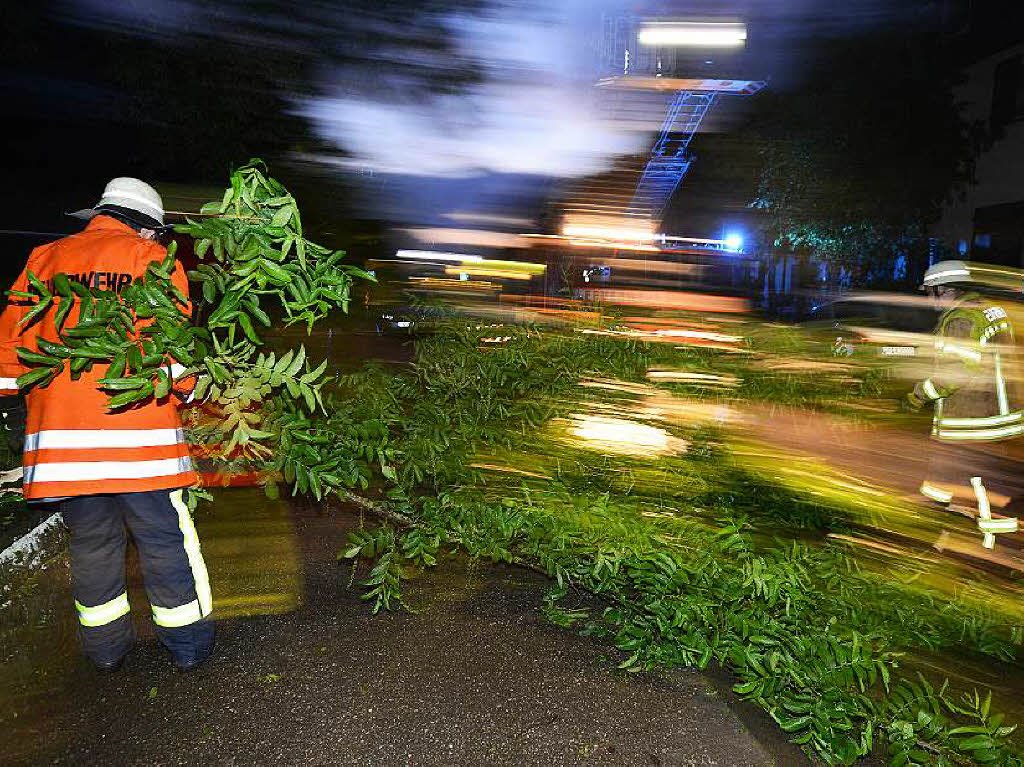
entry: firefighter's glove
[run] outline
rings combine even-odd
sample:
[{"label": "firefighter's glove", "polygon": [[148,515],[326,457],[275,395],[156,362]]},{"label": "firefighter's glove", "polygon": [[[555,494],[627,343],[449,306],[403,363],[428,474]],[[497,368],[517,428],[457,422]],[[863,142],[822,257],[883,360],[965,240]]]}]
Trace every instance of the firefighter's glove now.
[{"label": "firefighter's glove", "polygon": [[916,412],[920,410],[925,403],[915,392],[911,391],[906,396],[903,401],[903,404],[906,409],[912,412]]}]

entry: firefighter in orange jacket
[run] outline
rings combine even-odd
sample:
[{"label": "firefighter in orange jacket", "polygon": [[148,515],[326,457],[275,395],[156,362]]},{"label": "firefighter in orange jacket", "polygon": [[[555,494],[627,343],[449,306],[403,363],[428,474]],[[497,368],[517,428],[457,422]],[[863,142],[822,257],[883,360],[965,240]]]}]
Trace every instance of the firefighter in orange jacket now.
[{"label": "firefighter in orange jacket", "polygon": [[[115,671],[136,643],[125,584],[126,526],[135,539],[157,634],[182,671],[197,667],[211,653],[214,637],[208,576],[190,514],[182,500],[182,490],[198,480],[184,438],[175,395],[114,411],[107,410],[107,395],[96,385],[105,368],[99,366],[73,381],[67,368],[46,387],[31,387],[25,395],[27,412],[24,451],[24,494],[28,501],[60,501],[62,514],[71,535],[72,584],[84,651],[100,671]],[[34,249],[13,289],[26,290],[28,270],[45,283],[61,273],[89,287],[118,292],[145,273],[148,264],[166,257],[166,249],[155,240],[165,221],[162,200],[154,188],[135,178],[114,178],[95,207],[72,215],[90,220],[82,232]],[[28,370],[15,351],[20,346],[35,350],[37,336],[57,341],[52,310],[39,320],[19,327],[31,304],[12,296],[0,319],[0,395],[17,393],[17,378]],[[179,263],[171,279],[187,297],[187,280]],[[172,364],[172,375],[181,371]]]}]

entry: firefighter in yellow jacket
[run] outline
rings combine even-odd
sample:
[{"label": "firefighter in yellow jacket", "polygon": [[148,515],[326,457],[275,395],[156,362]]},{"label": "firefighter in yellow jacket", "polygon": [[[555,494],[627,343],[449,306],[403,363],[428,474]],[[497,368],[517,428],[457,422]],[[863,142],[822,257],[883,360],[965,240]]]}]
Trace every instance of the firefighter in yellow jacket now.
[{"label": "firefighter in yellow jacket", "polygon": [[[24,450],[24,494],[28,501],[60,501],[63,519],[71,534],[72,585],[84,652],[101,671],[116,671],[136,641],[125,584],[126,527],[135,539],[157,634],[180,668],[188,671],[203,662],[211,651],[214,637],[209,582],[192,519],[182,500],[182,489],[193,484],[197,478],[182,431],[175,394],[111,412],[97,382],[104,374],[102,365],[73,380],[67,368],[46,387],[30,387],[25,396],[27,409]],[[118,292],[144,274],[149,263],[166,258],[166,249],[155,240],[165,221],[162,200],[154,188],[135,178],[114,178],[95,207],[75,214],[90,221],[82,232],[34,249],[13,289],[26,290],[28,270],[45,283],[60,274],[93,288]],[[33,304],[12,296],[0,319],[0,395],[18,393],[17,378],[29,370],[18,357],[17,347],[36,348],[36,338],[58,340],[52,310],[29,324],[20,323]],[[179,263],[171,279],[187,298],[188,282]],[[74,306],[69,322],[76,321],[78,308]]]},{"label": "firefighter in yellow jacket", "polygon": [[[1000,442],[1024,435],[1024,413],[1021,401],[1015,396],[1016,382],[1010,373],[1015,357],[1013,330],[1007,311],[996,302],[976,292],[978,272],[985,268],[962,261],[943,261],[932,266],[926,271],[923,287],[945,306],[935,332],[935,366],[931,376],[917,384],[907,399],[915,409],[932,402],[934,409],[932,437],[947,446]],[[994,475],[984,476],[983,462],[969,459],[966,450],[940,450],[935,451],[920,492],[934,502],[970,511],[976,520],[986,549],[994,547],[996,534],[1017,532],[1017,518],[992,517],[993,493],[998,481]]]}]

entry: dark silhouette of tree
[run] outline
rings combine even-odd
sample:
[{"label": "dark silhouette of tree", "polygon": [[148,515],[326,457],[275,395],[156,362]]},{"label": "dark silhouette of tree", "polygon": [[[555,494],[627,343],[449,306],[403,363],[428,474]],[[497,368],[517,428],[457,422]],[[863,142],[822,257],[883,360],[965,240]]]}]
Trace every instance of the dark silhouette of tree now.
[{"label": "dark silhouette of tree", "polygon": [[[477,0],[355,0],[344,3],[291,3],[282,1],[203,3],[184,0],[103,5],[83,0],[78,3],[17,3],[5,9],[0,58],[2,62],[5,178],[0,209],[0,229],[64,232],[79,226],[60,214],[94,202],[107,179],[117,175],[131,175],[159,181],[221,185],[229,170],[257,155],[275,164],[292,151],[345,151],[319,142],[297,107],[300,100],[318,94],[327,82],[347,92],[387,100],[397,90],[424,98],[465,85],[475,77],[473,62],[454,52],[445,13],[475,9]],[[47,237],[3,241],[20,253]],[[276,172],[292,183],[297,169]]]},{"label": "dark silhouette of tree", "polygon": [[858,39],[829,41],[798,88],[770,91],[760,96],[746,132],[759,153],[758,187],[752,203],[762,214],[774,246],[799,253],[810,253],[847,269],[856,284],[865,284],[892,275],[893,260],[902,252],[909,257],[909,280],[923,272],[926,228],[941,215],[943,203],[971,181],[974,160],[986,134],[983,125],[969,123],[960,113],[952,91],[956,76],[956,62],[933,29],[923,28]]}]

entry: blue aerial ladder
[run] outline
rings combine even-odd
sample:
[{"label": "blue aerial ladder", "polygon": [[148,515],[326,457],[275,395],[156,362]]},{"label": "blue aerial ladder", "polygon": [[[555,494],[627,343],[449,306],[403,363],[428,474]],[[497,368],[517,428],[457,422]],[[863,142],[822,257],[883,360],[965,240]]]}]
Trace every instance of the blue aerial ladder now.
[{"label": "blue aerial ladder", "polygon": [[629,206],[630,212],[647,213],[652,219],[657,220],[694,160],[688,150],[691,141],[715,99],[715,92],[678,91],[671,103],[660,132],[638,182]]},{"label": "blue aerial ladder", "polygon": [[750,95],[765,87],[765,81],[757,81],[714,78],[705,65],[712,64],[700,54],[698,66],[694,65],[694,54],[680,49],[643,41],[644,31],[672,26],[673,22],[655,19],[644,19],[631,15],[603,16],[602,36],[598,58],[599,86],[633,92],[668,94],[668,107],[657,138],[640,174],[631,197],[620,212],[633,217],[643,217],[656,222],[694,161],[688,147],[719,94]]}]

